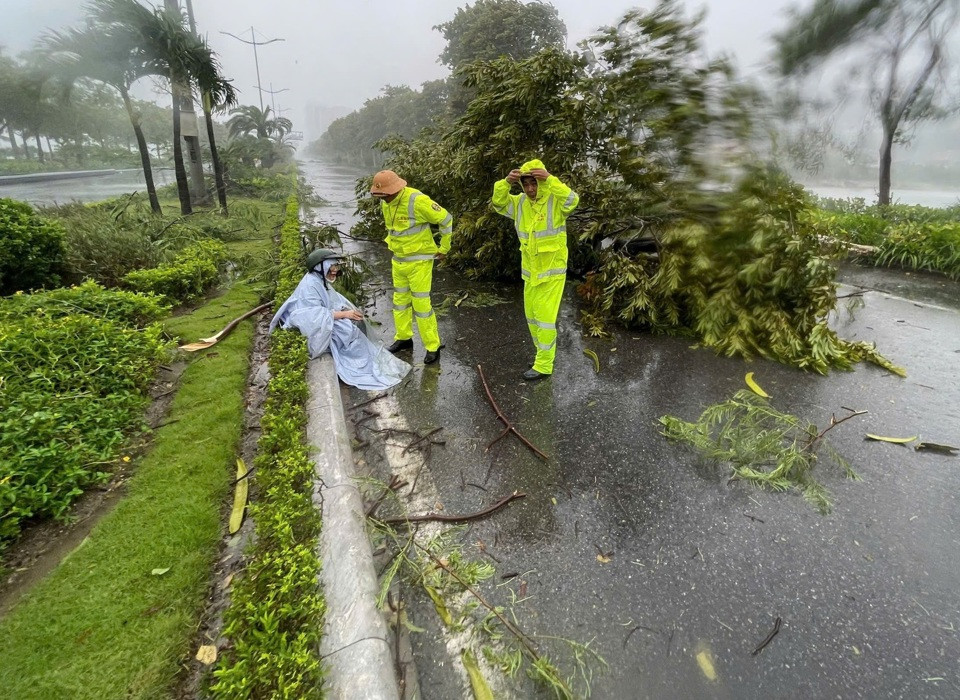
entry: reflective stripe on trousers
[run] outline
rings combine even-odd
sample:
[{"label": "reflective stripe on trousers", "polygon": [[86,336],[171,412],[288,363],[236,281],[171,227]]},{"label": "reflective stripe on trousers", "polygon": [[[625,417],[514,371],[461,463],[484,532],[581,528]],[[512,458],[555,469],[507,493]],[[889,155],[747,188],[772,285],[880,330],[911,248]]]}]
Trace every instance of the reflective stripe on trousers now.
[{"label": "reflective stripe on trousers", "polygon": [[394,289],[393,300],[393,313],[395,325],[395,340],[411,339],[413,335],[413,319],[416,318],[418,331],[425,349],[429,351],[436,351],[440,345],[436,316],[431,306],[430,293],[432,282],[433,256],[410,256],[418,259],[411,262],[399,262],[395,257],[392,263],[392,272]]},{"label": "reflective stripe on trousers", "polygon": [[556,322],[566,280],[565,275],[555,277],[536,285],[524,284],[524,308],[529,330],[536,350],[536,358],[532,369],[543,374],[552,374],[555,356],[557,335]]}]

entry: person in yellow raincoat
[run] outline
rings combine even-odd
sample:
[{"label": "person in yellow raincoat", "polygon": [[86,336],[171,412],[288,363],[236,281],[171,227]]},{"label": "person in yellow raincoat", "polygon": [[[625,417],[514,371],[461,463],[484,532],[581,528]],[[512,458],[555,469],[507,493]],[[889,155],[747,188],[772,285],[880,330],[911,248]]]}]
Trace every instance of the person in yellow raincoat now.
[{"label": "person in yellow raincoat", "polygon": [[[453,218],[445,209],[423,193],[411,187],[393,171],[385,170],[374,175],[370,190],[371,194],[379,200],[387,231],[386,243],[392,253],[393,311],[395,326],[395,339],[387,349],[394,353],[413,348],[413,318],[416,317],[419,334],[425,349],[424,364],[437,362],[442,346],[430,297],[434,259],[442,259],[450,250]],[[439,225],[440,245],[435,242],[431,225]]]},{"label": "person in yellow raincoat", "polygon": [[[579,196],[555,176],[551,175],[540,160],[534,159],[513,170],[503,179],[495,182],[492,201],[494,211],[513,220],[518,237],[521,254],[521,275],[524,281],[524,304],[526,319],[536,350],[535,363],[521,376],[528,381],[538,380],[552,374],[556,351],[557,329],[556,322],[565,283],[568,257],[566,219],[579,205]],[[522,188],[522,194],[510,194],[511,186],[519,182]]]}]

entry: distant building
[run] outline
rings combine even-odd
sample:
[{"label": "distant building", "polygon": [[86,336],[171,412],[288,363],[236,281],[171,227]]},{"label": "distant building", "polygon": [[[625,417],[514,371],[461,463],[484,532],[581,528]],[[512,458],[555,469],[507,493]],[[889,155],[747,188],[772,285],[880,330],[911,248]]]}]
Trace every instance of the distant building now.
[{"label": "distant building", "polygon": [[319,138],[326,130],[333,121],[348,114],[353,110],[344,106],[330,106],[322,104],[312,103],[308,103],[306,107],[306,120],[304,126],[304,130],[309,140],[314,140]]}]

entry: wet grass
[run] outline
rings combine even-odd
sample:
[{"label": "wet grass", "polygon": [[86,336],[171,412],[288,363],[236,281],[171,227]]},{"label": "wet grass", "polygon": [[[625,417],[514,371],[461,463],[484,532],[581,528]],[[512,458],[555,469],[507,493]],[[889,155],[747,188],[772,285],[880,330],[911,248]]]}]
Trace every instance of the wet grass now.
[{"label": "wet grass", "polygon": [[[247,321],[216,346],[195,356],[184,374],[165,426],[156,431],[154,442],[130,481],[127,496],[58,567],[0,622],[0,696],[12,698],[74,698],[167,697],[183,659],[195,651],[190,648],[221,533],[221,507],[228,492],[244,414],[244,390],[254,325]],[[172,318],[166,324],[170,333],[192,340],[215,331],[259,302],[258,291],[240,282],[191,313]]]}]

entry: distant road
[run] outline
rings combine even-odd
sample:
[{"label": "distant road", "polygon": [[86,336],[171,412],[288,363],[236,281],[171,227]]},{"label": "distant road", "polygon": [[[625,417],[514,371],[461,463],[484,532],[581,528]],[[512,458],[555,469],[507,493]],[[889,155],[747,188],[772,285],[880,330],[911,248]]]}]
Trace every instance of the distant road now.
[{"label": "distant road", "polygon": [[122,171],[115,169],[106,169],[102,170],[69,171],[36,173],[0,176],[0,186],[19,184],[34,182],[40,182],[105,176],[117,174]]}]

